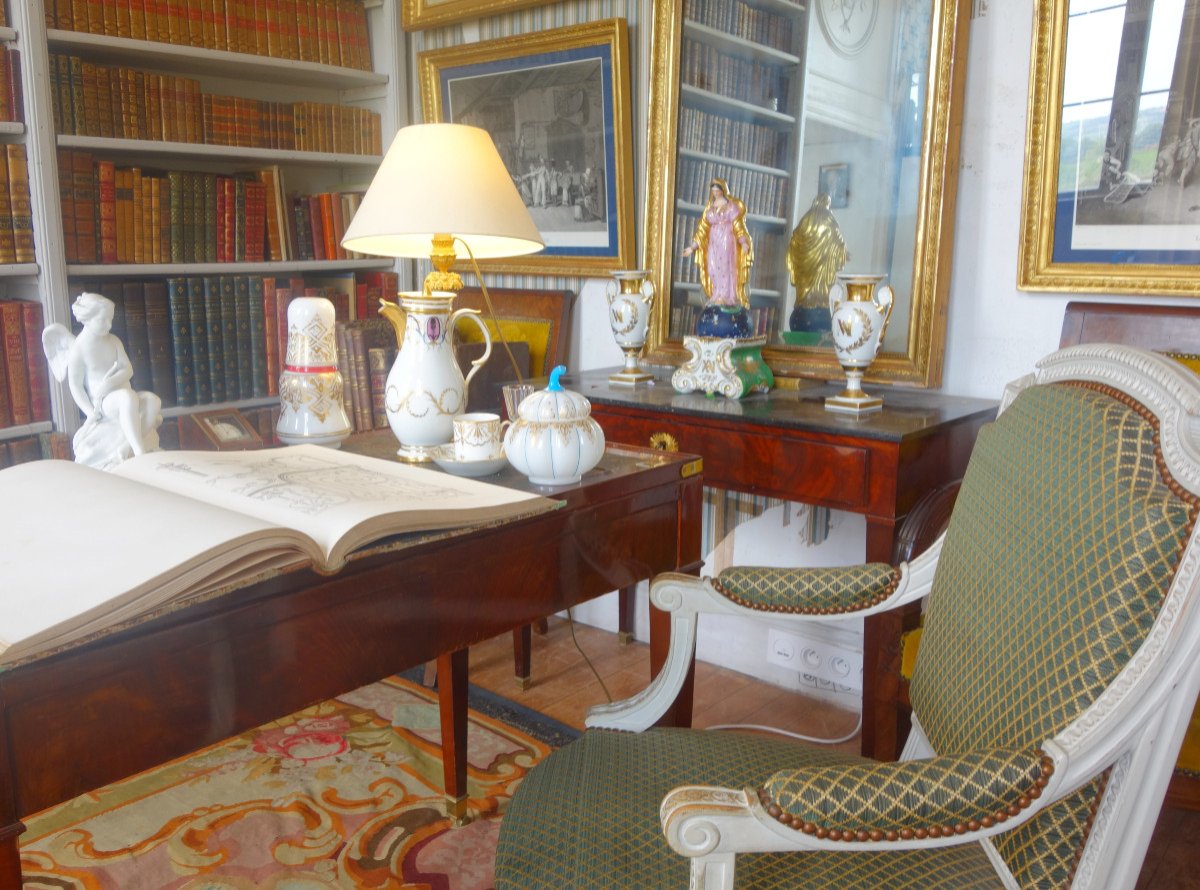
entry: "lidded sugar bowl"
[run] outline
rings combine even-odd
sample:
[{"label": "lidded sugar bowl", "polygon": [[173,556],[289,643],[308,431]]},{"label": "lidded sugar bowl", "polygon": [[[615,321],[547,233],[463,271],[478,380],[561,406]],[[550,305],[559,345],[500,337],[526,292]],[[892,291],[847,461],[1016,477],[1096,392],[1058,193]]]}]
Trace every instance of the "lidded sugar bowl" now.
[{"label": "lidded sugar bowl", "polygon": [[525,398],[518,408],[518,417],[508,429],[504,439],[504,451],[509,462],[535,484],[553,486],[578,483],[582,475],[598,464],[604,452],[605,438],[599,423],[590,416],[590,402],[580,394],[563,388],[559,380],[566,370],[565,366],[556,366],[551,373],[548,387]]}]

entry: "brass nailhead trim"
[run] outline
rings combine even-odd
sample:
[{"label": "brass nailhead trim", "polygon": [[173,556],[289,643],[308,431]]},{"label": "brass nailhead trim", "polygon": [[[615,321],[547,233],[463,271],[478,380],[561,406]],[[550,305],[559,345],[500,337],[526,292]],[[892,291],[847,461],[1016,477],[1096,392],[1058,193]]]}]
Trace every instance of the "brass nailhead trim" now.
[{"label": "brass nailhead trim", "polygon": [[829,615],[855,612],[880,604],[893,594],[900,580],[900,571],[893,569],[890,582],[870,599],[863,602],[856,602],[839,606],[812,607],[765,603],[749,600],[727,587],[716,578],[711,579],[712,586],[723,596],[736,604],[750,609],[775,613],[819,615]]},{"label": "brass nailhead trim", "polygon": [[[933,825],[914,828],[906,826],[896,829],[868,829],[832,828],[807,821],[785,810],[771,798],[765,787],[757,790],[759,800],[769,815],[784,825],[821,839],[852,841],[881,840],[890,841],[946,837],[974,832],[1006,821],[1031,805],[1042,793],[1054,771],[1054,764],[1050,757],[1038,749],[1039,761],[1037,774],[1032,780],[1029,788],[1020,795],[1017,802],[979,819],[947,825]],[[1098,797],[1092,808],[1092,819],[1098,804]]]}]

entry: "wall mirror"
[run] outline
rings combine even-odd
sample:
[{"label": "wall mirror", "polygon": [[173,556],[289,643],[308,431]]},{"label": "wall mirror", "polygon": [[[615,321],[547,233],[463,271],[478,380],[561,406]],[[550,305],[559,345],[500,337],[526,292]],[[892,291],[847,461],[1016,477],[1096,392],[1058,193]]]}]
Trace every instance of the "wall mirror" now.
[{"label": "wall mirror", "polygon": [[648,345],[650,360],[676,364],[687,357],[682,345],[706,299],[696,263],[682,254],[691,241],[714,177],[728,181],[730,193],[743,201],[755,255],[747,289],[752,322],[768,341],[762,353],[777,375],[840,378],[827,332],[800,314],[786,258],[793,232],[820,192],[825,193],[850,255],[844,271],[886,273],[897,299],[884,345],[866,379],[926,386],[940,385],[970,0],[654,0],[644,260],[660,293]]}]

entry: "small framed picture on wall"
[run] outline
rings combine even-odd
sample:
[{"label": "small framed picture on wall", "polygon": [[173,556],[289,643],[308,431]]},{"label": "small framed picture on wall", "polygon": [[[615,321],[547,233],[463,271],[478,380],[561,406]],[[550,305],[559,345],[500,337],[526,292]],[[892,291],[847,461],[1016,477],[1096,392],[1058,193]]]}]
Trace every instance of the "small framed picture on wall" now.
[{"label": "small framed picture on wall", "polygon": [[850,168],[848,163],[840,163],[819,166],[819,172],[818,191],[829,196],[831,208],[844,208],[848,206],[850,194]]}]

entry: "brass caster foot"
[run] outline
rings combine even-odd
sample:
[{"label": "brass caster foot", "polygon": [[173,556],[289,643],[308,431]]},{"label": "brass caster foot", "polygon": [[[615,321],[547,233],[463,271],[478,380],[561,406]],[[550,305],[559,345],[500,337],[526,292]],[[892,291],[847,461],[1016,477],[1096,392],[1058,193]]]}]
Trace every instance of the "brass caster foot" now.
[{"label": "brass caster foot", "polygon": [[619,645],[628,645],[633,639],[633,633],[629,631],[618,631],[618,641]]},{"label": "brass caster foot", "polygon": [[514,678],[518,687],[522,691],[527,691],[531,684],[531,678],[516,676]]},{"label": "brass caster foot", "polygon": [[467,797],[451,798],[447,796],[444,799],[446,815],[454,828],[461,828],[475,820],[467,805]]}]

